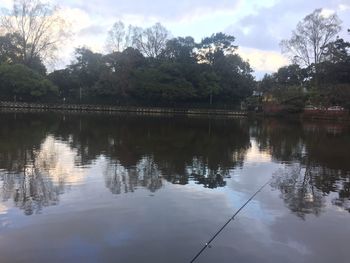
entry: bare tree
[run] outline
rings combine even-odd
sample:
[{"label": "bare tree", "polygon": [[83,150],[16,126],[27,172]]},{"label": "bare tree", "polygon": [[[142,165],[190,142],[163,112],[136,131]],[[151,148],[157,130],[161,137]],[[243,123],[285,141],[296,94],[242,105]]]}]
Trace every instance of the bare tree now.
[{"label": "bare tree", "polygon": [[133,47],[139,50],[142,54],[146,56],[155,58],[159,56],[166,46],[169,36],[169,31],[163,26],[159,23],[157,23],[151,27],[144,29],[145,28],[129,25],[127,28],[122,21],[118,21],[113,25],[111,29],[108,33],[106,44],[106,49],[110,52],[121,52],[129,47]]},{"label": "bare tree", "polygon": [[58,8],[47,3],[44,3],[39,0],[14,0],[13,9],[5,11],[0,18],[0,32],[7,33],[18,34],[21,39],[21,43],[20,47],[24,63],[27,63],[34,59],[39,58],[45,61],[51,60],[54,58],[59,46],[69,35],[67,28],[67,24],[58,12]]},{"label": "bare tree", "polygon": [[137,27],[133,27],[133,45],[142,53],[146,56],[155,58],[159,56],[164,49],[167,41],[170,35],[168,30],[163,26],[159,23],[157,23],[150,28],[144,29]]},{"label": "bare tree", "polygon": [[294,63],[307,67],[314,64],[316,70],[318,64],[324,60],[323,52],[323,48],[334,39],[341,29],[341,21],[336,14],[326,16],[322,13],[322,9],[316,9],[314,12],[308,15],[301,21],[297,24],[297,28],[292,32],[292,36],[290,39],[281,41],[282,52],[291,56]]},{"label": "bare tree", "polygon": [[108,32],[107,45],[107,49],[110,51],[115,52],[119,52],[123,51],[126,47],[126,35],[125,26],[123,22],[121,21],[117,21],[119,22],[114,23],[111,30]]}]

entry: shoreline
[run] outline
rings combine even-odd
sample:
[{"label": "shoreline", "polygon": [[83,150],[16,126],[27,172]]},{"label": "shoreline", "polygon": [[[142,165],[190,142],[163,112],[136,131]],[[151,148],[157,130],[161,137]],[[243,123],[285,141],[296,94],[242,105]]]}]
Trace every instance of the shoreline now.
[{"label": "shoreline", "polygon": [[167,115],[173,116],[177,115],[192,116],[212,116],[235,117],[282,118],[290,118],[304,120],[314,120],[344,122],[350,122],[350,114],[321,114],[299,113],[285,113],[271,114],[262,112],[260,113],[245,111],[221,109],[193,108],[156,107],[136,106],[111,106],[103,105],[71,104],[48,104],[40,103],[8,102],[0,102],[0,111],[23,112],[34,112],[38,113],[43,112],[74,113],[97,113],[106,114],[129,113],[140,115]]},{"label": "shoreline", "polygon": [[0,110],[6,109],[4,110],[23,111],[23,110],[30,111],[43,112],[47,111],[68,112],[83,112],[87,113],[92,112],[99,113],[127,113],[148,114],[152,114],[189,115],[197,115],[220,116],[226,116],[245,117],[249,114],[247,111],[229,110],[221,109],[189,108],[156,107],[134,106],[107,106],[103,105],[69,104],[53,104],[35,103],[13,102],[0,102]]}]

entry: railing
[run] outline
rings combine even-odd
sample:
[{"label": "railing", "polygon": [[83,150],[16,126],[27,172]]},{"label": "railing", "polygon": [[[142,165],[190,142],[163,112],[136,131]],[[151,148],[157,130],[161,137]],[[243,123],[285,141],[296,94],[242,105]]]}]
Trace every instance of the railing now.
[{"label": "railing", "polygon": [[129,112],[142,113],[165,114],[176,114],[199,115],[222,115],[239,116],[243,116],[247,115],[247,112],[243,111],[228,110],[222,109],[208,109],[186,108],[177,108],[155,107],[148,107],[126,106],[115,106],[93,105],[64,104],[51,104],[35,103],[13,102],[0,102],[0,108],[17,109],[25,109],[48,110],[71,111],[94,112]]}]

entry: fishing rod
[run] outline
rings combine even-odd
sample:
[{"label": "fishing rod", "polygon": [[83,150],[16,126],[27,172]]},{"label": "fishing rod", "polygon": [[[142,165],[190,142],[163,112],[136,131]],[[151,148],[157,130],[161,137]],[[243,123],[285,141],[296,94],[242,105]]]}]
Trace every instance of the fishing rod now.
[{"label": "fishing rod", "polygon": [[205,251],[216,238],[226,227],[230,222],[234,220],[237,215],[251,202],[253,198],[267,186],[265,185],[268,185],[272,179],[271,177],[264,185],[263,185],[246,201],[233,215],[210,239],[195,256],[190,262],[191,263],[195,262],[200,255]]}]

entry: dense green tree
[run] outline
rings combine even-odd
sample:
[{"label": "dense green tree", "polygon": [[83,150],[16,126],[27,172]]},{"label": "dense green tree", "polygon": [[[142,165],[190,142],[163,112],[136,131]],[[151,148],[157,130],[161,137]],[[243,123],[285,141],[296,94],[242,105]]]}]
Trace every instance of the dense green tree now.
[{"label": "dense green tree", "polygon": [[181,69],[181,64],[168,63],[164,63],[156,68],[147,67],[136,71],[134,75],[135,78],[134,83],[134,93],[138,100],[142,102],[142,101],[165,104],[171,102],[182,102],[194,98],[195,94],[195,90],[192,83],[187,80],[186,79]]},{"label": "dense green tree", "polygon": [[130,98],[131,86],[131,81],[133,72],[139,68],[145,65],[146,61],[142,54],[136,49],[130,47],[121,52],[115,52],[107,55],[103,57],[104,70],[102,71],[96,86],[96,88],[102,96],[112,96],[114,101],[120,103]]},{"label": "dense green tree", "polygon": [[350,61],[350,43],[341,38],[338,38],[338,39],[334,41],[329,43],[325,46],[323,48],[323,53],[326,61],[333,63],[348,62]]},{"label": "dense green tree", "polygon": [[290,65],[279,68],[275,76],[277,82],[282,85],[290,85],[301,86],[304,84],[305,80],[307,77],[307,73],[305,69],[301,69],[299,65],[295,64]]},{"label": "dense green tree", "polygon": [[183,37],[180,37],[169,40],[166,44],[166,46],[162,54],[162,59],[168,60],[172,62],[185,63],[195,63],[196,59],[194,49],[196,48],[196,44],[193,38],[192,37],[188,37],[182,38]]},{"label": "dense green tree", "polygon": [[319,75],[321,86],[325,84],[350,83],[350,43],[345,41],[342,39],[338,39],[335,41],[330,43],[326,46],[324,50],[325,56],[328,59],[319,65]]},{"label": "dense green tree", "polygon": [[0,94],[2,100],[8,100],[31,101],[48,101],[53,100],[56,98],[58,91],[56,86],[55,86],[48,80],[36,72],[25,66],[20,64],[11,65],[7,64],[0,64]]},{"label": "dense green tree", "polygon": [[65,102],[70,103],[68,102],[74,103],[78,102],[79,98],[79,81],[77,77],[77,75],[73,74],[71,70],[68,68],[60,70],[57,70],[53,72],[48,75],[48,79],[52,81],[58,88],[59,102]]},{"label": "dense green tree", "polygon": [[324,53],[326,60],[319,64],[318,69],[318,78],[320,83],[318,87],[313,89],[310,94],[310,102],[317,105],[321,105],[327,107],[335,105],[339,105],[350,109],[349,100],[350,102],[350,43],[345,41],[342,39],[337,39],[337,40],[328,44],[324,49]]},{"label": "dense green tree", "polygon": [[290,112],[301,112],[303,109],[308,96],[305,92],[305,88],[307,85],[307,72],[305,69],[301,69],[299,65],[293,64],[287,66],[281,67],[276,73],[270,74],[266,74],[260,82],[258,86],[259,90],[258,91],[263,93],[265,104],[274,104],[281,105],[285,111]]},{"label": "dense green tree", "polygon": [[75,63],[69,66],[70,70],[72,71],[72,75],[77,79],[79,87],[79,102],[92,102],[91,99],[96,93],[95,86],[96,83],[99,79],[100,73],[104,67],[102,60],[102,54],[92,52],[92,51],[84,47],[82,48],[77,48],[75,52]]},{"label": "dense green tree", "polygon": [[219,95],[222,89],[219,83],[220,79],[218,75],[209,67],[207,65],[203,64],[204,65],[198,65],[197,70],[201,72],[197,76],[196,83],[198,97],[202,99],[202,101],[204,101],[208,102],[208,98],[209,100],[209,104],[212,105],[213,103],[213,97]]},{"label": "dense green tree", "polygon": [[206,63],[213,64],[215,61],[215,59],[219,58],[224,55],[226,55],[233,54],[236,49],[239,47],[235,45],[234,46],[235,37],[230,35],[225,34],[220,32],[220,33],[213,34],[211,37],[207,37],[205,38],[197,45],[198,49],[198,58],[200,62],[204,62]]},{"label": "dense green tree", "polygon": [[[77,48],[75,61],[64,71],[50,74],[50,78],[60,87],[60,94],[66,96],[73,90],[78,90],[83,102],[118,104],[177,105],[181,104],[190,106],[198,103],[204,106],[213,104],[220,108],[224,104],[239,105],[240,101],[251,94],[254,81],[250,65],[234,52],[237,47],[233,43],[235,37],[219,33],[205,39],[198,45],[192,37],[178,38],[167,40],[165,45],[161,44],[157,45],[155,53],[147,54],[141,46],[129,47],[120,52],[115,52],[105,55],[95,53],[86,48]],[[155,27],[148,33],[151,35],[163,30]],[[158,40],[153,40],[148,43],[150,49]]]},{"label": "dense green tree", "polygon": [[257,88],[257,92],[262,93],[266,93],[268,92],[274,87],[275,83],[275,79],[273,75],[274,74],[264,74],[264,76],[261,81],[259,81],[256,90]]},{"label": "dense green tree", "polygon": [[230,54],[225,56],[222,52],[217,52],[213,63],[213,67],[214,71],[220,79],[219,84],[222,90],[222,91],[219,95],[220,100],[228,102],[232,104],[238,104],[242,100],[252,94],[252,88],[254,85],[254,79],[251,74],[252,70],[248,62],[243,61],[239,55],[235,54]]}]

